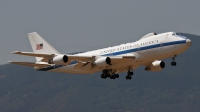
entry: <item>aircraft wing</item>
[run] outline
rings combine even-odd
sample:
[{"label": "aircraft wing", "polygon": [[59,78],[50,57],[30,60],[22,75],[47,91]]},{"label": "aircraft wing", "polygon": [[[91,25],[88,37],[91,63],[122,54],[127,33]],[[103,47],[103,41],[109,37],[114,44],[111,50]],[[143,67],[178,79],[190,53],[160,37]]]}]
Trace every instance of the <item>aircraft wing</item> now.
[{"label": "aircraft wing", "polygon": [[26,66],[37,67],[43,67],[41,68],[46,67],[50,67],[52,65],[50,64],[42,64],[29,62],[19,62],[13,61],[9,61],[9,63],[22,65]]},{"label": "aircraft wing", "polygon": [[[70,61],[75,60],[85,62],[91,62],[96,61],[94,60],[102,57],[106,57],[104,56],[86,56],[72,55],[67,55],[69,58],[70,59],[72,60]],[[112,60],[112,62],[116,63],[114,62],[123,62],[128,60],[132,60],[135,59],[135,56],[105,56],[108,57]]]},{"label": "aircraft wing", "polygon": [[[75,60],[79,62],[75,67],[76,68],[87,68],[87,69],[91,68],[91,63],[93,62],[97,59],[102,57],[106,57],[104,56],[93,56],[77,55],[67,55],[67,57],[71,60],[69,60],[70,62]],[[49,60],[53,59],[53,57],[57,54],[53,54],[39,53],[28,52],[14,51],[16,52],[12,52],[10,53],[15,54],[27,56],[39,57],[41,58],[40,62],[49,62]],[[126,55],[128,56],[105,56],[110,58],[112,62],[111,64],[113,65],[118,64],[122,62],[130,61],[135,59],[135,56],[131,55]],[[38,64],[34,63],[22,62],[11,62],[11,63],[24,65],[27,66],[45,66],[47,65]],[[58,55],[65,55],[63,54],[59,54]]]}]

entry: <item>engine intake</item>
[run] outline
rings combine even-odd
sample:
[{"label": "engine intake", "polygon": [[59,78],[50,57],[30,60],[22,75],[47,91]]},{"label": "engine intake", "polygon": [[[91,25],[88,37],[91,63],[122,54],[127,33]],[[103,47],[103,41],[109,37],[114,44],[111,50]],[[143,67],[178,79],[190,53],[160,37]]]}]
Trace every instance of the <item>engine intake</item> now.
[{"label": "engine intake", "polygon": [[62,65],[66,65],[68,61],[68,56],[66,55],[59,55],[55,57],[54,57],[52,61],[53,64]]},{"label": "engine intake", "polygon": [[161,61],[156,61],[152,62],[152,64],[146,67],[145,70],[148,71],[159,71],[165,68],[165,62]]},{"label": "engine intake", "polygon": [[111,65],[111,59],[108,57],[100,57],[102,58],[98,58],[93,64],[97,66],[106,66]]}]

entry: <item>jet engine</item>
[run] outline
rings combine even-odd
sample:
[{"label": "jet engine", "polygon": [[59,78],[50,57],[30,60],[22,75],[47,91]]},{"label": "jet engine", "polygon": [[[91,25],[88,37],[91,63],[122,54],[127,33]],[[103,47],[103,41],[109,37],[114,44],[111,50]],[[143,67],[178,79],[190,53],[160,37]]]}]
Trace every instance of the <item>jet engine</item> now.
[{"label": "jet engine", "polygon": [[100,67],[111,65],[111,59],[108,57],[100,57],[102,58],[98,58],[93,64],[97,66],[102,66]]},{"label": "jet engine", "polygon": [[58,55],[54,57],[52,61],[53,64],[62,65],[66,65],[68,61],[68,56],[66,55]]},{"label": "jet engine", "polygon": [[159,61],[157,60],[153,62],[152,61],[151,65],[148,66],[144,69],[147,71],[159,71],[165,68],[165,63],[163,61]]}]

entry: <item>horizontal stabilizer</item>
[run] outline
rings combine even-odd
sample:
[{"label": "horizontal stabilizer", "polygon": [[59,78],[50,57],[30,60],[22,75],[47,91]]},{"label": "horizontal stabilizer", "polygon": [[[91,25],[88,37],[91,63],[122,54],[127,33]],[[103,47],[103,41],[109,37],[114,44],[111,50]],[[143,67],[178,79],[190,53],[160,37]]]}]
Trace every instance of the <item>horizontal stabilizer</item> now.
[{"label": "horizontal stabilizer", "polygon": [[[27,56],[38,57],[39,57],[42,59],[39,61],[43,62],[47,62],[51,59],[54,59],[52,58],[56,56],[54,55],[59,55],[57,54],[53,54],[41,53],[28,52],[14,51],[15,52],[11,52],[11,54],[15,54]],[[67,55],[69,59],[70,57],[71,62],[72,60],[83,61],[90,61],[95,57],[91,56],[82,56],[72,55],[68,55]],[[60,55],[66,55],[64,54],[59,54]]]},{"label": "horizontal stabilizer", "polygon": [[46,54],[38,53],[28,52],[14,51],[15,52],[11,52],[11,54],[15,54],[28,56],[39,57],[50,57],[55,55],[53,54]]}]

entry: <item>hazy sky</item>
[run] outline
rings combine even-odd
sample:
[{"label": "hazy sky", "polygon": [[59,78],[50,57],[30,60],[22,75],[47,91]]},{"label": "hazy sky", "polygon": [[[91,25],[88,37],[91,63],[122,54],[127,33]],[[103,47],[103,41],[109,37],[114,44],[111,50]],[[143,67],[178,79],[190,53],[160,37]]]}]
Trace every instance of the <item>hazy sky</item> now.
[{"label": "hazy sky", "polygon": [[32,51],[27,34],[31,32],[37,32],[61,53],[65,53],[90,50],[107,47],[123,43],[135,41],[148,33],[153,32],[161,33],[164,32],[172,31],[188,33],[200,35],[200,0],[128,0],[59,0],[2,0],[0,4],[0,57],[0,64],[5,64],[8,60],[21,61],[35,61],[35,59],[31,57],[19,56],[11,54],[6,54],[7,52],[16,51]]}]

